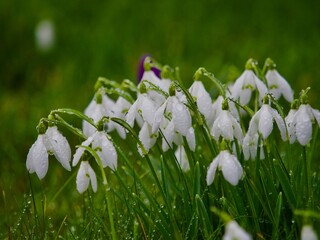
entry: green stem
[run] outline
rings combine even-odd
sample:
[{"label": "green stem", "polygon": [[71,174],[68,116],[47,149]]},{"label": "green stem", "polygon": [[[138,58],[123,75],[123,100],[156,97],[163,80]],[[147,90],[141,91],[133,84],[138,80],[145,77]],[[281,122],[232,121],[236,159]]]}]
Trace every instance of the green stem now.
[{"label": "green stem", "polygon": [[310,196],[309,185],[308,169],[308,165],[307,156],[306,146],[303,146],[303,150],[302,152],[303,156],[304,170],[305,186],[305,195],[307,200],[306,203],[306,207],[308,207],[309,197]]}]

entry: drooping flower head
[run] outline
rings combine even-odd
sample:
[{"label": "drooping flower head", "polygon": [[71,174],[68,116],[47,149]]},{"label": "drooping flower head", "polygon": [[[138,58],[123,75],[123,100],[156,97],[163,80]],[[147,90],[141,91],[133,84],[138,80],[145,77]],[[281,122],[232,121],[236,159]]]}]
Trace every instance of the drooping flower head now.
[{"label": "drooping flower head", "polygon": [[148,54],[144,54],[140,59],[138,67],[137,76],[138,84],[142,79],[143,75],[145,71],[151,70],[159,79],[160,77],[161,71],[160,69],[153,66],[150,66],[150,69],[145,69],[146,62],[152,63],[152,60],[150,55]]}]

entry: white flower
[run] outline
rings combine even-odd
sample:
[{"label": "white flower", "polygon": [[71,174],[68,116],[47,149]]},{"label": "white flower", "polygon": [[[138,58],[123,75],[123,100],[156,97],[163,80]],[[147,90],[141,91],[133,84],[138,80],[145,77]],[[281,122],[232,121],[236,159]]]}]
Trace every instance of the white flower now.
[{"label": "white flower", "polygon": [[186,171],[190,170],[190,168],[188,160],[187,155],[183,146],[184,145],[180,145],[175,152],[175,157],[176,157],[179,164],[182,170],[186,172]]},{"label": "white flower", "polygon": [[151,126],[153,122],[156,109],[156,106],[154,101],[150,99],[150,97],[145,93],[142,94],[139,94],[137,99],[130,108],[126,116],[126,120],[128,124],[132,127],[134,126],[135,119],[141,128],[145,120]]},{"label": "white flower", "polygon": [[172,118],[171,123],[165,124],[165,128],[170,129],[171,133],[167,131],[164,137],[168,136],[167,140],[170,146],[174,138],[173,137],[175,131],[181,135],[186,137],[189,146],[192,151],[196,150],[195,149],[195,136],[190,113],[188,108],[175,96],[170,96],[158,109],[155,113],[154,118],[152,125],[152,132],[154,133],[158,131],[161,125],[168,122],[166,116],[171,116]]},{"label": "white flower", "polygon": [[51,49],[53,47],[55,39],[55,32],[53,23],[49,20],[41,20],[37,25],[35,31],[36,44],[39,49],[43,51],[47,51]]},{"label": "white flower", "polygon": [[48,170],[48,155],[53,154],[56,158],[66,170],[71,171],[70,163],[71,155],[71,150],[68,142],[64,136],[59,132],[56,126],[48,127],[45,134],[39,134],[35,142],[30,149],[27,158],[26,165],[29,172],[32,173],[36,172],[37,176],[41,179],[45,176]]},{"label": "white flower", "polygon": [[[92,149],[95,150],[101,161],[103,169],[104,168],[108,166],[114,171],[117,167],[117,153],[115,148],[113,144],[108,138],[106,133],[102,131],[96,131],[93,135],[83,142],[81,145],[87,147],[91,144],[92,145]],[[80,146],[76,151],[74,155],[72,165],[75,166],[77,165],[79,161],[85,150],[85,149]]]},{"label": "white flower", "polygon": [[209,94],[204,87],[203,83],[200,81],[194,81],[190,88],[189,87],[189,91],[191,95],[195,100],[198,108],[201,114],[202,113],[203,114],[208,124],[212,118],[213,113],[212,108],[212,100]]},{"label": "white flower", "polygon": [[[257,151],[258,147],[259,137],[258,133],[254,133],[256,134],[246,134],[246,135],[243,140],[242,147],[245,160],[248,160],[251,156],[251,159],[255,159],[257,155]],[[264,159],[265,158],[262,141],[261,141],[259,146],[260,148],[260,159]]]},{"label": "white flower", "polygon": [[292,111],[291,115],[287,117],[287,123],[288,131],[290,135],[290,143],[292,143],[297,139],[300,144],[304,146],[308,144],[312,137],[312,123],[316,120],[319,126],[320,126],[320,111],[312,108],[310,105],[306,104],[301,104],[299,108],[296,112]]},{"label": "white flower", "polygon": [[215,175],[217,168],[222,171],[224,177],[229,183],[233,185],[236,186],[243,175],[243,169],[236,156],[231,154],[227,150],[223,150],[215,157],[209,167],[207,173],[206,182],[207,180],[207,185],[211,185],[214,181]]},{"label": "white flower", "polygon": [[287,128],[289,137],[289,141],[291,144],[295,142],[296,140],[296,135],[293,121],[294,119],[294,117],[297,111],[296,109],[290,109],[289,113],[288,114],[285,119],[285,121]]},{"label": "white flower", "polygon": [[88,161],[82,161],[76,178],[76,183],[78,192],[81,193],[85,192],[88,188],[89,187],[89,183],[91,182],[91,186],[94,192],[98,191],[97,190],[97,181],[95,172],[93,170],[90,165]]},{"label": "white flower", "polygon": [[[145,122],[140,130],[139,135],[139,139],[144,147],[144,148],[146,151],[146,153],[153,147],[156,142],[158,135],[157,133],[152,133],[151,128],[151,126],[146,122]],[[138,150],[141,156],[145,155],[144,154],[138,144]]]},{"label": "white flower", "polygon": [[312,227],[308,225],[304,225],[301,231],[301,240],[317,240],[318,238],[316,233]]},{"label": "white flower", "polygon": [[[85,110],[84,114],[91,118],[96,124],[102,117],[106,116],[110,116],[111,114],[111,109],[112,109],[114,105],[114,101],[110,99],[107,95],[98,93],[96,97],[92,100]],[[83,132],[85,136],[89,137],[95,133],[96,129],[96,128],[86,121],[83,121]]]},{"label": "white flower", "polygon": [[252,239],[251,235],[247,233],[244,229],[240,227],[236,221],[232,220],[233,221],[229,221],[226,226],[225,233],[222,239],[225,240],[250,240]]},{"label": "white flower", "polygon": [[252,135],[258,132],[262,135],[263,139],[266,139],[271,133],[273,129],[273,121],[275,121],[280,131],[281,137],[283,141],[285,141],[287,137],[286,136],[286,128],[284,120],[282,118],[276,110],[272,108],[269,104],[263,104],[261,108],[254,115],[250,121],[249,125],[248,134]]},{"label": "white flower", "polygon": [[[127,100],[120,96],[117,100],[115,104],[113,106],[111,110],[110,117],[116,117],[125,120],[125,115],[128,111],[131,106],[131,105]],[[116,129],[117,132],[122,139],[125,139],[126,137],[126,132],[124,128],[120,125],[112,121],[111,121],[107,124],[108,128],[107,131],[110,132]]]},{"label": "white flower", "polygon": [[[214,102],[212,105],[212,116],[211,123],[209,125],[210,127],[213,123],[215,119],[216,120],[218,116],[219,116],[222,111],[222,103],[226,100],[220,95]],[[239,122],[240,119],[238,110],[237,109],[234,103],[234,102],[229,101],[228,104],[230,111],[233,117]]]},{"label": "white flower", "polygon": [[266,76],[267,81],[270,93],[272,93],[275,99],[279,99],[282,94],[288,102],[292,102],[293,100],[293,91],[288,83],[279,73],[276,69],[271,69],[267,71]]},{"label": "white flower", "polygon": [[233,140],[235,136],[235,138],[242,142],[243,136],[243,134],[239,123],[238,122],[228,110],[222,110],[217,118],[212,125],[210,133],[217,142],[221,136],[222,137],[227,140]]},{"label": "white flower", "polygon": [[251,70],[246,69],[241,75],[235,82],[233,86],[231,88],[231,94],[234,99],[237,100],[239,99],[241,105],[245,105],[249,103],[252,93],[253,90],[257,89],[259,93],[260,97],[260,99],[265,96],[268,91],[268,90],[264,83],[256,76],[252,70]]}]

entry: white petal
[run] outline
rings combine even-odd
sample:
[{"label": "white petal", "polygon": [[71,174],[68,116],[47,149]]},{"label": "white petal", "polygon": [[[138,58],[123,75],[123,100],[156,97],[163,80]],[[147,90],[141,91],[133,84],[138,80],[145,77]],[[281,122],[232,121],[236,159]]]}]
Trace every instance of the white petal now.
[{"label": "white petal", "polygon": [[265,140],[268,136],[269,136],[272,131],[273,127],[273,118],[271,114],[270,106],[266,104],[264,104],[259,111],[260,112],[259,127],[259,131],[262,135]]},{"label": "white petal", "polygon": [[90,179],[91,182],[91,186],[94,192],[97,192],[97,181],[95,172],[93,170],[89,164],[88,163],[88,167],[87,169]]},{"label": "white petal", "polygon": [[31,147],[28,153],[26,165],[29,172],[32,173],[36,172],[37,176],[41,179],[45,176],[48,170],[48,155],[47,150],[44,144],[44,136],[43,134],[39,134],[36,141],[35,142]]},{"label": "white petal", "polygon": [[273,69],[275,70],[269,70],[266,75],[266,77],[270,90],[270,92],[274,95],[275,99],[278,99],[280,97],[281,93],[288,102],[292,102],[293,100],[293,91],[287,81],[279,74],[277,70]]},{"label": "white petal", "polygon": [[301,240],[318,240],[318,238],[316,233],[312,227],[308,225],[304,225],[301,231]]},{"label": "white petal", "polygon": [[297,111],[295,109],[291,109],[288,114],[286,118],[285,117],[285,121],[287,128],[289,137],[289,141],[291,144],[296,141],[295,125],[294,121],[295,115]]},{"label": "white petal", "polygon": [[196,143],[195,135],[194,130],[192,127],[188,130],[186,137],[187,142],[190,149],[190,150],[195,151]]},{"label": "white petal", "polygon": [[242,147],[245,160],[248,160],[250,157],[250,135],[248,134],[246,134],[243,140]]},{"label": "white petal", "polygon": [[280,132],[282,140],[285,141],[287,140],[286,131],[286,127],[285,123],[283,119],[280,115],[275,109],[271,109],[271,111],[272,115],[275,120]]},{"label": "white petal", "polygon": [[231,154],[227,151],[223,151],[219,154],[221,154],[220,164],[224,178],[231,184],[235,186],[236,185],[237,185],[239,181],[243,174],[243,170],[236,156],[235,156]]},{"label": "white petal", "polygon": [[100,133],[96,134],[93,140],[92,144],[92,148],[95,149],[100,158],[103,168],[107,167],[108,165],[114,171],[117,167],[117,153],[114,146],[112,142],[107,138],[106,133],[102,132],[98,132]]},{"label": "white petal", "polygon": [[134,126],[134,122],[136,115],[138,103],[138,98],[129,109],[127,113],[125,119],[126,117],[126,122],[132,127]]},{"label": "white petal", "polygon": [[155,144],[157,138],[156,138],[155,134],[152,134],[151,130],[151,126],[146,122],[145,122],[142,127],[139,133],[139,138],[143,145],[146,151],[148,152],[153,145]]},{"label": "white petal", "polygon": [[202,113],[207,121],[210,117],[211,113],[212,100],[209,94],[205,89],[203,83],[200,81],[194,81],[193,85],[191,86],[189,90],[191,94],[196,100],[196,102],[200,112]]},{"label": "white petal", "polygon": [[174,123],[176,131],[183,135],[185,137],[188,131],[191,126],[191,116],[189,111],[187,107],[182,103],[180,103],[176,98],[173,104],[172,116]]},{"label": "white petal", "polygon": [[154,118],[156,109],[154,102],[148,97],[146,96],[148,95],[143,95],[141,100],[140,102],[140,106],[138,106],[138,111],[141,111],[142,116],[144,121],[148,122],[151,126],[153,123]]},{"label": "white petal", "polygon": [[235,240],[233,239],[242,240],[250,240],[252,239],[251,235],[246,232],[245,230],[240,227],[236,221],[232,220],[231,222],[230,220],[226,226],[225,233],[222,239],[225,240]]},{"label": "white petal", "polygon": [[174,138],[174,124],[172,120],[168,123],[168,124],[162,131],[164,139],[162,139],[162,147],[163,151],[167,151],[169,148],[169,144],[171,148],[172,147],[172,143]]},{"label": "white petal", "polygon": [[[72,164],[72,166],[76,166],[77,165],[85,150],[84,148],[80,147],[78,147],[73,157]],[[93,137],[90,137],[80,144],[83,146],[89,146],[93,140]]]},{"label": "white petal", "polygon": [[159,109],[155,112],[154,117],[153,123],[152,126],[152,133],[154,133],[159,129],[160,125],[164,118],[164,113],[167,105],[167,101],[163,103]]},{"label": "white petal", "polygon": [[233,134],[235,137],[236,138],[241,142],[242,142],[243,136],[242,130],[240,125],[238,121],[234,118],[232,117],[231,119],[234,133]]},{"label": "white petal", "polygon": [[90,179],[90,177],[88,174],[88,169],[89,163],[86,161],[82,161],[80,165],[80,167],[77,174],[76,180],[76,184],[78,192],[81,193],[85,192],[88,188]]},{"label": "white petal", "polygon": [[180,145],[175,152],[175,155],[182,170],[186,172],[186,171],[190,170],[190,168],[187,156],[184,148],[183,145]]},{"label": "white petal", "polygon": [[298,140],[300,144],[304,146],[308,144],[308,143],[311,139],[312,133],[312,123],[307,111],[307,108],[304,106],[306,105],[301,105],[298,110],[295,117],[295,127],[297,139]]},{"label": "white petal", "polygon": [[310,110],[312,111],[312,113],[318,124],[320,127],[320,111],[315,109]]},{"label": "white petal", "polygon": [[255,78],[255,81],[256,87],[258,91],[261,98],[262,98],[267,94],[268,90],[266,86],[260,79],[255,76],[254,80]]},{"label": "white petal", "polygon": [[212,184],[214,180],[216,171],[219,164],[220,158],[219,160],[220,156],[219,154],[215,159],[214,158],[210,165],[207,172],[206,181],[208,186]]},{"label": "white petal", "polygon": [[47,150],[52,152],[56,158],[66,170],[71,171],[70,163],[71,159],[71,151],[70,146],[66,138],[61,134],[56,126],[54,126],[48,128],[45,134],[44,142],[46,146]]}]

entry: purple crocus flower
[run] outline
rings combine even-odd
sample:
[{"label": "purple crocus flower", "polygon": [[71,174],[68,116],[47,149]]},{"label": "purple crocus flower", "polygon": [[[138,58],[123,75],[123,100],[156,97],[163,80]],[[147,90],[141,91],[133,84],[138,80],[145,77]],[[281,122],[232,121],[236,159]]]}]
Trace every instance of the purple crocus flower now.
[{"label": "purple crocus flower", "polygon": [[[151,55],[146,54],[144,55],[140,58],[140,59],[138,67],[137,77],[138,83],[142,80],[142,77],[145,70],[144,67],[144,62],[147,57],[151,57]],[[155,67],[151,67],[151,71],[153,71],[154,72],[156,76],[160,78],[161,70]]]}]

